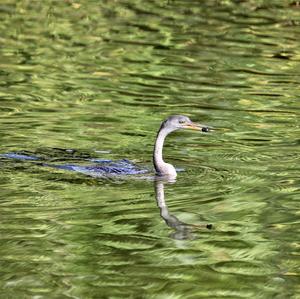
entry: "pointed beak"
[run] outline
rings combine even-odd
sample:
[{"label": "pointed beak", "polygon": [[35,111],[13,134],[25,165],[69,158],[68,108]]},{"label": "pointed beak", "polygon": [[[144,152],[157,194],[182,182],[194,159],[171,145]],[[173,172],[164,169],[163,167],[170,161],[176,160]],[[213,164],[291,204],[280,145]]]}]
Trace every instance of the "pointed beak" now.
[{"label": "pointed beak", "polygon": [[187,129],[191,129],[200,131],[204,132],[208,132],[212,130],[212,128],[208,126],[200,124],[194,123],[190,123],[183,126],[185,127],[183,128]]}]

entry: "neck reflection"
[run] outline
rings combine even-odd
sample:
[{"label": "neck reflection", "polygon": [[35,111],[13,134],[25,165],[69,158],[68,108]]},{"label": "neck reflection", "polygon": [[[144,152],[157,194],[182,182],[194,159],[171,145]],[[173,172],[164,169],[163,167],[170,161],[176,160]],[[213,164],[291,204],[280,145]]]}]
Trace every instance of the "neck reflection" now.
[{"label": "neck reflection", "polygon": [[164,185],[171,182],[165,181],[161,178],[157,178],[155,181],[155,192],[157,204],[160,210],[160,214],[161,216],[169,227],[175,230],[171,235],[172,238],[180,240],[187,239],[194,239],[193,233],[197,230],[202,229],[211,229],[213,224],[198,224],[196,225],[192,224],[188,224],[181,221],[175,216],[169,213],[168,207],[165,200],[164,191]]}]

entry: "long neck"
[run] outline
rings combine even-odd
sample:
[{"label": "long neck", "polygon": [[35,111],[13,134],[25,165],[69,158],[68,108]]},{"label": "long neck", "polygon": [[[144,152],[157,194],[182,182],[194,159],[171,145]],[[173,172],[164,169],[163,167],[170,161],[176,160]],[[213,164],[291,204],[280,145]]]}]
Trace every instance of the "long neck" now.
[{"label": "long neck", "polygon": [[170,132],[170,131],[166,129],[161,127],[157,135],[154,147],[153,158],[153,162],[155,169],[157,173],[162,175],[167,174],[172,174],[176,173],[175,168],[171,165],[167,163],[164,162],[163,157],[163,149],[164,141],[166,137]]},{"label": "long neck", "polygon": [[167,135],[167,132],[163,129],[162,128],[158,131],[154,147],[153,158],[153,162],[156,172],[161,173],[163,169],[163,167],[166,163],[163,160],[162,152],[163,150],[164,141]]}]

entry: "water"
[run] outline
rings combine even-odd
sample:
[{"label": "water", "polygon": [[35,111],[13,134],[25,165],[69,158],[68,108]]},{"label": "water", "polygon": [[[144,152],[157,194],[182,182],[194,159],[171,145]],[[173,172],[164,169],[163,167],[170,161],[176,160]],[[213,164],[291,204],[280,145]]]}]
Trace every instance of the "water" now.
[{"label": "water", "polygon": [[[297,1],[133,1],[17,1],[5,0],[0,5],[1,48],[0,53],[0,121],[1,153],[24,151],[37,152],[53,162],[62,162],[73,153],[72,160],[75,164],[85,158],[119,160],[124,158],[151,169],[152,146],[160,122],[170,114],[186,114],[196,121],[222,129],[213,133],[177,132],[168,137],[164,153],[167,161],[184,170],[173,184],[135,177],[119,178],[97,178],[67,170],[43,167],[30,161],[0,159],[0,248],[1,298],[283,298],[300,298],[299,259],[299,139],[300,11]],[[205,228],[212,223],[212,229]]]}]

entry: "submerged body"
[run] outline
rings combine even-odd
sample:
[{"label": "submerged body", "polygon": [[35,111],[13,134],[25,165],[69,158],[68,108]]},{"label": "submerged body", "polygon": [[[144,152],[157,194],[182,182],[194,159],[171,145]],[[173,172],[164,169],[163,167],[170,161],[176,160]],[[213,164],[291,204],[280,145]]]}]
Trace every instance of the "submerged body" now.
[{"label": "submerged body", "polygon": [[[53,159],[45,160],[38,155],[25,152],[19,153],[11,153],[1,154],[0,157],[11,159],[26,161],[30,161],[39,165],[78,172],[95,177],[99,177],[117,175],[137,175],[147,173],[148,169],[143,169],[136,165],[125,159],[117,161],[90,159],[85,159],[83,160],[95,163],[91,165],[60,164],[56,164],[52,163]],[[181,115],[174,115],[166,119],[161,125],[155,141],[153,153],[153,163],[157,176],[165,176],[171,179],[176,178],[177,174],[174,166],[168,163],[163,160],[163,147],[166,136],[172,132],[181,129],[190,129],[199,130],[205,132],[209,131],[208,127],[193,123],[188,117]],[[74,162],[72,155],[71,155],[70,159]],[[69,160],[67,157],[65,161]]]},{"label": "submerged body", "polygon": [[[119,175],[139,175],[147,173],[148,169],[144,169],[126,159],[119,160],[115,161],[105,159],[99,159],[85,158],[84,160],[76,158],[77,163],[75,165],[73,156],[65,156],[59,159],[64,164],[54,164],[53,161],[57,159],[57,157],[53,158],[53,157],[44,158],[38,153],[22,152],[17,153],[12,153],[0,154],[0,158],[9,159],[19,160],[23,161],[27,161],[39,166],[49,167],[57,169],[72,171],[82,173],[94,177],[109,177]],[[93,164],[86,165],[87,162]]]}]

